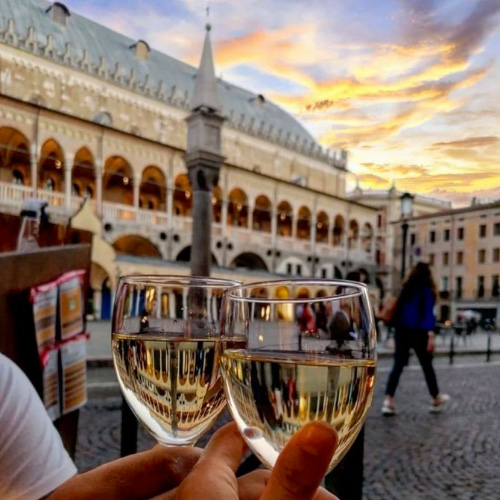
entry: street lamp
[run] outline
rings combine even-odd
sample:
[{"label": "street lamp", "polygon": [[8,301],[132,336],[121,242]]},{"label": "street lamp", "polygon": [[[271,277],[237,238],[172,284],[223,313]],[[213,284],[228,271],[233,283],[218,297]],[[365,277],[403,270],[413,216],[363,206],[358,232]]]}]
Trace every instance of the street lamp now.
[{"label": "street lamp", "polygon": [[413,212],[413,203],[414,195],[406,192],[400,197],[401,207],[402,233],[402,251],[401,274],[401,280],[403,280],[405,276],[406,266],[406,250],[407,236],[409,225],[407,221],[411,216]]}]

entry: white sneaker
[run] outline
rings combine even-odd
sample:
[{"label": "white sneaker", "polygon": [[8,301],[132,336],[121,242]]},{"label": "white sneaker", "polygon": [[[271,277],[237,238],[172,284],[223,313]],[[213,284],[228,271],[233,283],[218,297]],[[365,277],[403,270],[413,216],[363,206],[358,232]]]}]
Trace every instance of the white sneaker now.
[{"label": "white sneaker", "polygon": [[395,406],[390,403],[386,401],[384,401],[381,411],[383,416],[392,416],[396,415],[396,410]]},{"label": "white sneaker", "polygon": [[439,413],[445,409],[448,405],[451,399],[451,397],[447,394],[442,394],[438,395],[438,400],[437,402],[433,401],[431,407],[430,405],[429,411],[432,413]]}]

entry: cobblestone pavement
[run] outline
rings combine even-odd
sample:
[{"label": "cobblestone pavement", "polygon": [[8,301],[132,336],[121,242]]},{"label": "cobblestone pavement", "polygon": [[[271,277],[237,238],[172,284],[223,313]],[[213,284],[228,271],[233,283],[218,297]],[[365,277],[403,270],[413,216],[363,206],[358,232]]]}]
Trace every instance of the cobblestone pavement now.
[{"label": "cobblestone pavement", "polygon": [[[499,381],[500,377],[500,362],[488,363],[464,361],[450,368],[444,363],[436,363],[438,379],[442,391],[450,393],[453,399],[447,412],[437,415],[428,414],[429,401],[421,370],[413,366],[403,374],[397,396],[399,415],[384,419],[379,412],[390,362],[381,362],[376,384],[375,402],[366,424],[364,500],[443,500],[448,499],[471,500],[493,500],[500,499],[500,401]],[[81,414],[76,462],[81,471],[118,457],[121,400],[116,392],[106,392],[91,398]],[[155,442],[141,431],[139,439],[139,449],[147,449]]]}]

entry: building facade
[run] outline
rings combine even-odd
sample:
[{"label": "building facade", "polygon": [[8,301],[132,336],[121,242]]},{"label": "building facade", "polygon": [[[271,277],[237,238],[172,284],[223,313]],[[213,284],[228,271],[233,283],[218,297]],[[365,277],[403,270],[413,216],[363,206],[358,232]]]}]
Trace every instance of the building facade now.
[{"label": "building facade", "polygon": [[[357,188],[348,196],[352,199],[377,208],[376,231],[376,241],[375,260],[377,268],[377,277],[381,282],[384,289],[390,293],[397,292],[401,283],[400,277],[402,262],[402,231],[401,198],[403,192],[393,187],[388,190],[369,190]],[[417,217],[423,215],[434,214],[451,209],[451,202],[415,193],[413,200],[413,216]],[[409,270],[420,257],[421,249],[412,239],[410,234],[408,243],[411,248],[406,253],[405,268]]]},{"label": "building facade", "polygon": [[[65,223],[71,220],[93,230],[95,249],[91,280],[97,309],[109,308],[109,299],[118,275],[133,272],[153,272],[187,274],[191,250],[192,192],[184,161],[186,146],[186,118],[197,69],[152,49],[143,40],[132,40],[69,11],[63,4],[36,0],[1,0],[0,11],[0,211],[18,214],[24,199],[34,197],[47,201],[52,221]],[[375,267],[376,209],[346,197],[347,153],[323,149],[298,121],[264,97],[218,79],[217,86],[225,119],[222,135],[222,153],[225,158],[213,197],[212,256],[215,275],[228,275],[248,281],[258,276],[284,274],[300,276],[345,277],[348,271],[361,267],[373,276]],[[86,199],[86,209],[79,213]]]},{"label": "building facade", "polygon": [[486,204],[475,204],[471,206],[412,218],[409,222],[412,247],[421,248],[421,258],[430,263],[439,293],[439,306],[438,317],[443,321],[450,319],[454,322],[459,311],[472,310],[481,313],[483,318],[495,318],[498,326],[500,319],[500,201]]}]

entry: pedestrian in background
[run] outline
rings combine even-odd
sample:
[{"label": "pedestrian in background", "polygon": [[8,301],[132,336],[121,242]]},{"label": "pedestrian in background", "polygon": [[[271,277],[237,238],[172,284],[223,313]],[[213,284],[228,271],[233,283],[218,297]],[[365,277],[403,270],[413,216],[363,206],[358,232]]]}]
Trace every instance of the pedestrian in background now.
[{"label": "pedestrian in background", "polygon": [[413,269],[404,283],[396,304],[391,323],[395,328],[395,349],[393,366],[387,382],[386,394],[382,409],[382,414],[388,416],[396,414],[394,398],[401,374],[408,361],[411,348],[415,351],[424,373],[428,388],[432,398],[430,412],[439,412],[446,406],[450,398],[447,394],[440,394],[432,362],[435,343],[434,335],[435,324],[434,307],[436,299],[436,287],[428,264],[420,262]]}]

